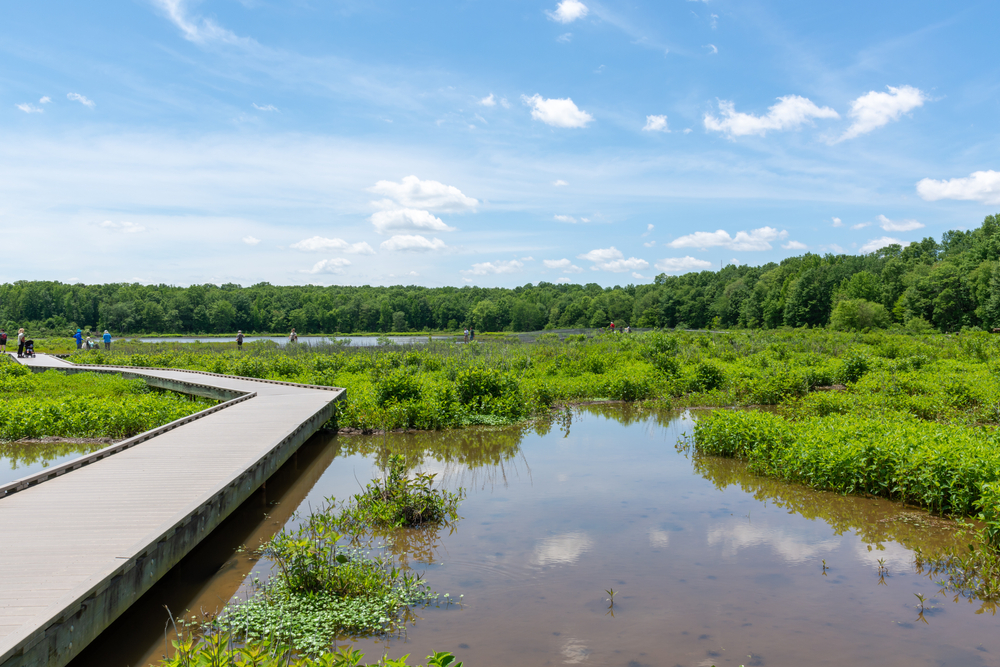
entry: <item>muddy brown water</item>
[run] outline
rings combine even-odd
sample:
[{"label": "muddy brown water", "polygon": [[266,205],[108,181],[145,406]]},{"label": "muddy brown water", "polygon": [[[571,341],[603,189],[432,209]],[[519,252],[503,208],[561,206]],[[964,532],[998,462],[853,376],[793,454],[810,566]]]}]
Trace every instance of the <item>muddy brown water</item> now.
[{"label": "muddy brown water", "polygon": [[[362,639],[352,642],[369,656],[411,654],[411,664],[434,651],[451,650],[470,667],[510,665],[720,666],[912,665],[1000,665],[1000,621],[989,606],[945,592],[914,564],[913,547],[938,554],[964,545],[953,524],[897,503],[824,493],[751,475],[738,461],[692,456],[674,445],[694,425],[689,414],[645,411],[625,406],[587,406],[544,425],[356,438],[317,435],[244,506],[72,663],[72,667],[146,665],[164,654],[165,605],[177,613],[212,611],[247,594],[247,574],[267,577],[268,563],[254,561],[248,550],[291,521],[295,511],[317,506],[328,496],[346,498],[368,481],[391,452],[402,452],[421,469],[436,472],[447,487],[467,489],[456,530],[410,535],[407,560],[437,592],[463,596],[461,605],[418,609],[404,636]],[[921,615],[916,593],[928,599]],[[605,589],[615,590],[613,609]],[[879,558],[888,571],[879,576]]]}]

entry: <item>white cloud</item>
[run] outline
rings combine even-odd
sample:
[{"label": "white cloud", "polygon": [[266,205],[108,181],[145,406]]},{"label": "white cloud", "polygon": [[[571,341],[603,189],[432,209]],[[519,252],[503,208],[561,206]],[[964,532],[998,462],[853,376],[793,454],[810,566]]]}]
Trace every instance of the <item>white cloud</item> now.
[{"label": "white cloud", "polygon": [[652,131],[669,132],[667,120],[667,116],[663,115],[648,115],[646,118],[646,124],[642,129],[645,131]]},{"label": "white cloud", "polygon": [[522,256],[521,261],[534,261],[534,259],[532,256],[528,256],[527,257],[523,257]]},{"label": "white cloud", "polygon": [[560,99],[543,99],[538,93],[530,97],[522,95],[522,101],[532,107],[531,117],[552,126],[566,128],[584,128],[594,118],[588,113],[579,109],[570,98]]},{"label": "white cloud", "polygon": [[557,279],[556,279],[555,283],[558,284],[567,284],[571,282],[570,278],[565,277],[561,277]]},{"label": "white cloud", "polygon": [[883,230],[891,232],[902,232],[911,231],[925,227],[925,225],[915,220],[911,219],[896,221],[891,220],[883,215],[878,215],[879,225]]},{"label": "white cloud", "polygon": [[402,179],[400,183],[383,180],[376,183],[369,191],[391,198],[403,207],[442,212],[455,212],[474,211],[479,203],[476,199],[466,196],[458,188],[431,180],[422,181],[414,174]]},{"label": "white cloud", "polygon": [[554,219],[561,222],[570,223],[574,223],[578,222],[576,218],[566,215],[558,215],[558,214],[554,216]]},{"label": "white cloud", "polygon": [[692,128],[685,128],[683,131],[684,134],[689,134],[693,131]]},{"label": "white cloud", "polygon": [[381,243],[380,247],[386,250],[393,251],[416,251],[420,252],[442,250],[448,247],[444,242],[439,239],[435,238],[431,240],[419,235],[394,235],[389,239]]},{"label": "white cloud", "polygon": [[782,245],[781,247],[787,250],[805,250],[809,247],[807,245],[798,241],[791,240],[787,243]]},{"label": "white cloud", "polygon": [[552,183],[553,186],[558,187],[566,186],[569,184],[565,180],[559,179]]},{"label": "white cloud", "polygon": [[865,222],[863,223],[859,223],[851,226],[852,231],[853,230],[859,230],[867,227],[871,225],[873,223],[869,222]]},{"label": "white cloud", "polygon": [[44,113],[43,109],[35,106],[30,103],[23,103],[14,105],[20,110],[26,113]]},{"label": "white cloud", "polygon": [[723,132],[732,137],[755,134],[763,135],[770,130],[780,130],[795,129],[816,118],[839,118],[839,114],[830,107],[819,107],[807,98],[793,95],[778,98],[778,103],[770,107],[767,114],[761,117],[736,111],[732,101],[718,100],[719,108],[723,118],[719,119],[709,114],[704,116],[704,124],[707,130]]},{"label": "white cloud", "polygon": [[342,258],[334,258],[319,261],[311,269],[303,271],[305,273],[315,274],[324,273],[337,274],[339,275],[344,273],[344,267],[352,265],[349,260]]},{"label": "white cloud", "polygon": [[47,96],[44,96],[38,100],[40,104],[44,104],[51,103],[51,98]]},{"label": "white cloud", "polygon": [[494,94],[490,93],[487,97],[481,98],[478,102],[478,104],[488,107],[492,107],[496,105],[496,100]]},{"label": "white cloud", "polygon": [[713,44],[708,44],[703,47],[709,49],[709,54],[711,55],[718,54],[718,48]]},{"label": "white cloud", "polygon": [[555,40],[561,43],[569,43],[572,38],[572,33],[567,32],[558,36]]},{"label": "white cloud", "polygon": [[873,239],[859,248],[859,253],[863,254],[867,254],[884,247],[893,244],[903,244],[900,240],[890,237],[884,236],[877,239]]},{"label": "white cloud", "polygon": [[546,12],[551,19],[561,23],[567,24],[579,19],[583,18],[588,15],[589,11],[588,7],[578,0],[563,0],[557,4],[555,11]]},{"label": "white cloud", "polygon": [[1000,172],[991,170],[974,172],[968,177],[940,181],[926,178],[917,183],[917,192],[924,200],[931,201],[946,199],[969,201],[976,201],[986,204],[1000,204]]},{"label": "white cloud", "polygon": [[243,237],[242,241],[246,244],[251,246],[259,244],[261,241],[260,239],[247,235],[249,236]]},{"label": "white cloud", "polygon": [[[538,540],[532,560],[536,565],[543,566],[562,564],[570,565],[574,563],[591,548],[593,541],[586,533],[577,531]],[[577,659],[571,662],[579,662]]]},{"label": "white cloud", "polygon": [[123,233],[137,233],[145,231],[145,227],[136,223],[125,221],[118,223],[106,220],[99,224],[103,228],[112,229],[120,231]]},{"label": "white cloud", "polygon": [[605,249],[596,249],[577,257],[593,263],[592,270],[602,270],[616,272],[637,271],[645,269],[650,265],[647,261],[633,257],[625,259],[623,254],[613,246]]},{"label": "white cloud", "polygon": [[573,264],[569,259],[563,258],[564,259],[552,260],[543,260],[543,265],[547,268],[561,270],[565,273],[578,273],[583,271],[583,269]]},{"label": "white cloud", "polygon": [[904,113],[921,106],[929,99],[923,92],[916,88],[906,85],[898,87],[887,86],[889,93],[872,91],[852,101],[848,116],[854,120],[851,125],[838,140],[850,139],[872,131],[897,119]]},{"label": "white cloud", "polygon": [[736,258],[732,258],[729,263],[734,265],[736,266],[740,266],[743,264]]},{"label": "white cloud", "polygon": [[181,29],[185,39],[197,43],[203,43],[213,41],[219,41],[232,44],[241,43],[248,43],[252,40],[238,37],[230,31],[219,26],[210,19],[196,19],[188,16],[185,8],[186,0],[152,0],[154,5],[160,8],[166,15],[168,19]]},{"label": "white cloud", "polygon": [[386,233],[391,230],[422,229],[437,231],[452,231],[456,229],[451,227],[427,211],[407,208],[403,208],[376,212],[369,218],[379,234]]},{"label": "white cloud", "polygon": [[290,246],[291,248],[302,251],[311,252],[338,250],[351,254],[362,254],[371,255],[375,252],[369,244],[365,242],[360,242],[351,244],[340,238],[327,238],[318,236],[314,236],[295,243]]},{"label": "white cloud", "polygon": [[655,246],[656,245],[656,241],[654,240],[655,241],[645,242],[644,245],[646,247],[651,248]]},{"label": "white cloud", "polygon": [[842,220],[838,217],[833,217],[832,220],[832,226],[835,227],[840,227],[843,225]]},{"label": "white cloud", "polygon": [[737,232],[736,237],[731,237],[725,230],[718,230],[714,232],[698,232],[680,237],[669,243],[670,248],[692,248],[705,249],[713,247],[723,247],[738,251],[756,251],[772,249],[770,242],[787,238],[788,232],[784,230],[779,230],[769,227],[762,227],[748,232],[744,231]]},{"label": "white cloud", "polygon": [[473,264],[471,270],[462,270],[461,273],[465,275],[491,275],[517,273],[524,266],[523,263],[517,260],[486,262]]},{"label": "white cloud", "polygon": [[500,103],[504,108],[508,108],[508,110],[511,106],[510,102],[508,101],[506,97],[502,97],[504,98],[501,98]]},{"label": "white cloud", "polygon": [[667,273],[678,273],[709,269],[712,265],[710,261],[702,260],[689,256],[679,258],[664,258],[656,263],[655,267],[660,270]]},{"label": "white cloud", "polygon": [[82,95],[75,93],[67,93],[67,99],[73,101],[77,101],[84,105],[92,109],[96,106],[95,102]]},{"label": "white cloud", "polygon": [[846,251],[838,244],[834,243],[833,244],[829,244],[828,248],[836,254],[842,254]]},{"label": "white cloud", "polygon": [[632,274],[633,278],[641,280],[645,280],[647,278],[641,274],[637,272],[633,272]]},{"label": "white cloud", "polygon": [[270,112],[271,111],[279,111],[278,108],[270,104],[264,105],[262,106],[252,102],[252,106],[257,110]]}]

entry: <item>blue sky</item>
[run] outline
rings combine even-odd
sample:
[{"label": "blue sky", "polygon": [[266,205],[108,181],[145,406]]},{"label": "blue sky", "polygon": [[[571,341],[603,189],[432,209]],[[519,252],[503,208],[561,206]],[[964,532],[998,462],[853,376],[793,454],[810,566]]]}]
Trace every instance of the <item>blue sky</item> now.
[{"label": "blue sky", "polygon": [[586,0],[393,2],[378,0],[136,0],[111,3],[6,3],[0,29],[0,218],[4,233],[0,280],[39,279],[92,282],[459,285],[512,286],[543,281],[622,285],[732,262],[759,264],[810,251],[856,253],[977,225],[985,215],[1000,212],[1000,64],[995,49],[1000,2],[808,2],[752,0],[626,2]]}]

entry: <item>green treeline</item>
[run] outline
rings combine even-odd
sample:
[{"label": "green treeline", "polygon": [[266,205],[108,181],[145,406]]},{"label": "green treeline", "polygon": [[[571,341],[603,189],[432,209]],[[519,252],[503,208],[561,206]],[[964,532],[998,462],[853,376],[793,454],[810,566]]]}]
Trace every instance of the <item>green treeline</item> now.
[{"label": "green treeline", "polygon": [[605,327],[612,321],[621,326],[701,328],[714,327],[779,328],[832,326],[839,329],[883,328],[895,324],[946,331],[1000,326],[1000,215],[990,215],[977,230],[946,232],[939,243],[930,237],[904,247],[894,244],[864,256],[807,254],[756,267],[731,265],[721,270],[670,276],[659,274],[653,284],[606,288],[596,285],[559,285],[545,282],[516,288],[279,286],[262,283],[246,288],[234,284],[181,286],[127,284],[86,285],[27,280],[0,286],[0,322],[10,330],[24,325],[34,332],[62,332],[72,327],[108,329],[117,334],[178,333],[286,332],[293,327],[300,333],[352,333],[456,330],[468,325],[483,331],[533,331],[549,328]]}]

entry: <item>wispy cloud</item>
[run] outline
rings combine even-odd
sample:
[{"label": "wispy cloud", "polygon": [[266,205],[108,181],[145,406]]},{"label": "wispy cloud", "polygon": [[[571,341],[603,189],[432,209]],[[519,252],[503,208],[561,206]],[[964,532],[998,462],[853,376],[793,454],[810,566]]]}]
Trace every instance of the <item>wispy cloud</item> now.
[{"label": "wispy cloud", "polygon": [[550,260],[543,260],[543,264],[546,268],[560,270],[566,273],[579,273],[583,271],[581,267],[574,265],[569,259],[563,258],[564,259]]},{"label": "wispy cloud", "polygon": [[128,234],[137,233],[145,231],[145,227],[142,225],[128,221],[116,222],[106,220],[100,223],[100,227],[108,229],[115,230]]},{"label": "wispy cloud", "polygon": [[788,236],[788,231],[768,227],[764,227],[753,230],[736,232],[735,238],[723,230],[718,230],[714,232],[699,232],[679,237],[667,245],[674,248],[692,248],[705,249],[715,247],[722,247],[738,251],[760,251],[772,249],[771,242],[783,239]]},{"label": "wispy cloud", "polygon": [[732,137],[755,134],[763,136],[770,130],[781,130],[796,129],[816,118],[839,118],[839,114],[830,107],[819,107],[807,98],[793,95],[778,98],[778,103],[770,107],[766,115],[760,116],[735,111],[734,102],[721,100],[718,103],[722,118],[717,118],[709,113],[704,116],[704,124],[707,130],[722,132]]},{"label": "wispy cloud", "polygon": [[935,201],[943,199],[974,201],[992,205],[1000,204],[1000,172],[990,170],[973,172],[970,176],[945,180],[922,179],[917,185],[917,191],[921,198],[927,201]]},{"label": "wispy cloud", "polygon": [[578,0],[563,0],[557,4],[556,10],[547,12],[548,16],[553,20],[565,24],[567,24],[579,19],[583,18],[588,15],[589,11],[588,7]]},{"label": "wispy cloud", "polygon": [[877,217],[880,226],[883,230],[891,232],[904,232],[924,228],[924,224],[912,219],[894,221],[889,219],[885,216],[880,214]]},{"label": "wispy cloud", "polygon": [[42,104],[46,104],[51,103],[51,98],[47,96],[44,96],[39,99],[39,103]]},{"label": "wispy cloud", "polygon": [[152,0],[153,5],[159,8],[166,16],[172,22],[180,29],[185,39],[196,43],[219,42],[230,44],[246,44],[253,43],[253,40],[239,37],[229,30],[221,27],[210,19],[192,16],[188,13],[186,0]]},{"label": "wispy cloud", "polygon": [[559,99],[547,99],[536,94],[530,97],[522,95],[522,101],[533,108],[531,114],[533,119],[539,120],[553,127],[568,128],[583,128],[593,120],[593,116],[577,107],[571,98]]},{"label": "wispy cloud", "polygon": [[443,241],[437,238],[429,239],[421,235],[395,235],[380,244],[381,249],[392,251],[423,252],[443,250],[448,247]]},{"label": "wispy cloud", "polygon": [[495,94],[491,93],[486,97],[482,98],[478,100],[478,104],[488,107],[493,107],[497,104]]},{"label": "wispy cloud", "polygon": [[242,238],[242,240],[245,244],[253,246],[258,244],[262,241],[255,237],[249,235]]},{"label": "wispy cloud", "polygon": [[832,226],[835,227],[840,227],[843,225],[842,220],[838,217],[833,217],[832,220]]},{"label": "wispy cloud", "polygon": [[556,38],[556,41],[562,43],[567,43],[571,42],[572,38],[572,33],[568,32],[560,35]]},{"label": "wispy cloud", "polygon": [[554,215],[554,219],[560,222],[569,223],[576,223],[579,221],[575,217],[567,215]]},{"label": "wispy cloud", "polygon": [[809,249],[807,245],[801,242],[792,240],[787,243],[782,245],[781,247],[787,250],[804,250]]},{"label": "wispy cloud", "polygon": [[517,260],[502,261],[498,260],[493,262],[475,263],[470,270],[461,270],[462,275],[475,275],[479,276],[518,273],[523,268],[524,264]]},{"label": "wispy cloud", "polygon": [[852,123],[840,138],[840,141],[856,137],[865,134],[896,120],[903,114],[921,106],[929,99],[923,91],[911,86],[903,86],[897,87],[887,86],[888,92],[880,92],[872,91],[852,101],[848,116],[853,119]]},{"label": "wispy cloud", "polygon": [[273,111],[275,112],[279,112],[278,108],[270,104],[264,105],[259,105],[253,102],[252,105],[257,110],[269,112]]},{"label": "wispy cloud", "polygon": [[865,222],[861,223],[858,223],[854,225],[850,226],[852,230],[858,230],[871,226],[872,222]]},{"label": "wispy cloud", "polygon": [[341,251],[351,254],[360,254],[369,255],[376,253],[369,244],[365,242],[360,242],[352,244],[340,238],[327,238],[319,236],[314,236],[292,244],[290,247],[297,250],[308,252]]},{"label": "wispy cloud", "polygon": [[35,106],[30,103],[15,104],[16,108],[17,108],[26,113],[44,113],[43,109]]},{"label": "wispy cloud", "polygon": [[560,179],[558,179],[552,183],[553,186],[558,187],[567,186],[568,182],[564,180]]},{"label": "wispy cloud", "polygon": [[713,44],[707,44],[702,48],[705,48],[709,50],[709,54],[712,55],[718,54],[718,48]]},{"label": "wispy cloud", "polygon": [[67,99],[72,101],[76,101],[87,107],[92,109],[95,108],[96,104],[95,102],[80,94],[70,92],[72,93],[67,93]]},{"label": "wispy cloud", "polygon": [[702,260],[689,256],[679,258],[665,258],[655,263],[655,267],[660,270],[667,273],[678,273],[709,269],[712,265],[710,261]]}]

